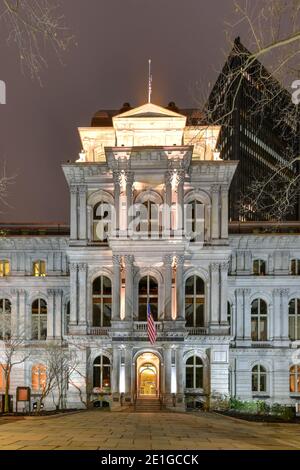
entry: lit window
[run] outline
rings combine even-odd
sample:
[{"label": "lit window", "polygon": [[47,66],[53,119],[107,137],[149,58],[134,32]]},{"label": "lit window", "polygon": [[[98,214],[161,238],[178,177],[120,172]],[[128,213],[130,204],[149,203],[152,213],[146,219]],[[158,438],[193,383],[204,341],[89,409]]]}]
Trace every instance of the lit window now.
[{"label": "lit window", "polygon": [[251,333],[252,341],[267,341],[267,305],[265,301],[261,299],[257,299],[252,302],[251,307]]},{"label": "lit window", "polygon": [[300,259],[295,259],[291,260],[291,274],[294,275],[300,275]]},{"label": "lit window", "polygon": [[47,334],[47,304],[45,300],[41,299],[36,299],[32,304],[32,314],[31,318],[32,324],[32,340],[46,340]]},{"label": "lit window", "polygon": [[32,367],[32,390],[36,392],[40,392],[45,388],[46,384],[46,366],[42,364],[37,364]]},{"label": "lit window", "polygon": [[149,303],[151,312],[154,322],[158,320],[158,285],[156,280],[151,276],[146,276],[141,278],[139,282],[139,308],[138,321],[147,321],[147,307]]},{"label": "lit window", "polygon": [[293,393],[300,393],[300,366],[298,365],[293,365],[290,369],[290,392]]},{"label": "lit window", "polygon": [[186,327],[204,327],[204,317],[205,295],[205,289],[204,282],[198,275],[193,275],[186,280],[185,289],[185,309]]},{"label": "lit window", "polygon": [[149,238],[153,237],[153,238],[161,236],[162,229],[162,225],[161,220],[162,215],[159,204],[156,203],[150,200],[148,200],[143,203],[138,205],[137,215],[139,222],[136,228],[136,231]]},{"label": "lit window", "polygon": [[6,366],[7,368],[6,364],[0,364],[0,389],[1,391],[5,391],[6,378],[5,376]]},{"label": "lit window", "polygon": [[42,260],[38,260],[33,262],[33,276],[40,277],[42,277],[46,276],[46,265],[45,261]]},{"label": "lit window", "polygon": [[93,285],[93,326],[100,327],[110,327],[111,325],[112,296],[112,292],[111,281],[108,277],[104,276],[99,276],[94,280]]},{"label": "lit window", "polygon": [[97,357],[94,361],[93,366],[93,387],[96,387],[104,390],[109,391],[111,384],[111,366],[109,358],[105,356],[102,355]]},{"label": "lit window", "polygon": [[192,389],[196,389],[203,388],[203,363],[200,357],[199,357],[195,355],[187,359],[186,364],[186,388]]},{"label": "lit window", "polygon": [[11,304],[10,300],[6,299],[0,299],[0,340],[6,340],[10,338],[11,334]]},{"label": "lit window", "polygon": [[267,374],[266,370],[263,366],[259,365],[255,365],[252,370],[252,392],[258,392],[256,393],[266,392],[267,390]]},{"label": "lit window", "polygon": [[9,275],[10,273],[10,264],[8,260],[0,260],[0,277],[4,277]]},{"label": "lit window", "polygon": [[256,275],[265,275],[266,273],[266,264],[264,260],[258,259],[253,261],[253,274]]},{"label": "lit window", "polygon": [[289,305],[289,337],[291,341],[300,340],[300,299],[295,298],[295,299],[290,300]]}]

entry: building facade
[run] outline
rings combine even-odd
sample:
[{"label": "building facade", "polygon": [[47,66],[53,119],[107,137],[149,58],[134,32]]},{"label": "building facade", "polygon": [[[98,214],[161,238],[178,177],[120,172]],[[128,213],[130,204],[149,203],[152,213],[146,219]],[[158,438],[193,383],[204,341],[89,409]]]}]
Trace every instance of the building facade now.
[{"label": "building facade", "polygon": [[[63,389],[63,405],[69,407],[80,407],[104,397],[114,410],[125,404],[130,406],[139,398],[157,397],[167,406],[180,409],[209,402],[215,397],[232,395],[241,399],[263,399],[271,402],[294,403],[300,396],[300,368],[297,361],[297,350],[300,333],[300,226],[274,233],[244,226],[228,230],[228,193],[238,162],[220,159],[215,149],[220,127],[188,127],[185,115],[149,103],[134,109],[124,109],[109,120],[105,116],[89,127],[79,129],[83,148],[78,161],[61,165],[70,190],[70,233],[63,227],[3,227],[4,235],[0,241],[0,338],[0,362],[4,362],[5,350],[13,339],[22,339],[15,353],[20,362],[12,368],[9,393],[15,397],[16,386],[30,386],[33,398],[41,395],[50,368],[49,359],[57,347],[76,358]],[[147,312],[150,308],[158,336],[152,345],[149,340],[147,330]],[[47,407],[55,407],[57,390],[53,389],[44,400]],[[3,391],[5,383],[2,366],[0,385]]]}]

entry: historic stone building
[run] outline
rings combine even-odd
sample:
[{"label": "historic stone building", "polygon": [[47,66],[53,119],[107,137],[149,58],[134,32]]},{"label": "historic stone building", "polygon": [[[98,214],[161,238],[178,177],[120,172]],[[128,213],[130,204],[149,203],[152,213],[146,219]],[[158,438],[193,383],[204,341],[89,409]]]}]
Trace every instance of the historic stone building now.
[{"label": "historic stone building", "polygon": [[[165,405],[180,408],[206,401],[215,396],[231,395],[244,399],[263,399],[273,402],[292,403],[300,397],[300,368],[297,364],[297,341],[300,337],[300,243],[299,224],[284,225],[270,232],[270,225],[232,223],[228,234],[228,191],[238,163],[231,160],[222,161],[215,149],[220,128],[188,125],[186,115],[149,103],[134,109],[124,106],[120,113],[97,112],[90,127],[79,129],[83,149],[78,161],[61,165],[70,189],[70,235],[65,227],[3,227],[5,232],[0,241],[0,346],[0,362],[4,360],[4,349],[22,337],[16,354],[21,362],[13,367],[10,380],[10,393],[15,396],[16,386],[30,385],[33,397],[40,395],[45,383],[50,355],[59,347],[72,356],[71,373],[63,389],[63,401],[68,407],[81,406],[104,395],[114,408],[148,397],[160,399]],[[157,337],[155,343],[150,343],[147,332],[147,311],[148,305],[156,325]],[[54,406],[56,390],[52,390],[45,400],[47,406]],[[5,379],[1,368],[0,385],[3,393]]]}]

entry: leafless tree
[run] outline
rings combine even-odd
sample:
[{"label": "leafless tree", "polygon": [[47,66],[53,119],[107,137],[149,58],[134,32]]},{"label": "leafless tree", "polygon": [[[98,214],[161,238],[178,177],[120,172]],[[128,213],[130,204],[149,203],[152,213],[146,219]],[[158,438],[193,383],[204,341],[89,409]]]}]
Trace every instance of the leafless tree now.
[{"label": "leafless tree", "polygon": [[[66,345],[59,342],[55,342],[46,345],[43,352],[43,361],[45,368],[45,372],[42,383],[40,385],[40,393],[37,402],[37,413],[41,412],[41,407],[47,397],[51,394],[57,410],[65,408],[65,401],[67,386],[70,381],[70,378],[77,366],[77,362],[76,355]],[[39,373],[38,369],[35,373]]]},{"label": "leafless tree", "polygon": [[9,412],[9,394],[11,377],[12,371],[15,366],[23,363],[30,357],[30,353],[26,346],[24,333],[20,333],[15,336],[12,331],[11,313],[4,303],[0,313],[0,367],[4,381],[4,411],[5,413]]},{"label": "leafless tree", "polygon": [[54,0],[0,0],[0,19],[6,28],[8,37],[8,42],[16,45],[23,70],[27,69],[32,77],[41,81],[40,71],[47,66],[47,62],[46,55],[47,47],[52,49],[61,61],[62,54],[67,48],[73,39],[66,26],[64,17],[60,10],[58,2]]},{"label": "leafless tree", "polygon": [[[235,16],[226,26],[229,45],[232,51],[230,57],[221,71],[217,83],[204,94],[203,84],[197,85],[194,93],[198,98],[198,105],[203,111],[200,122],[218,125],[223,128],[232,126],[231,118],[236,109],[241,90],[248,101],[247,114],[256,118],[258,127],[266,121],[271,112],[274,130],[285,145],[282,155],[269,164],[267,177],[253,174],[253,179],[239,201],[242,216],[254,211],[266,214],[268,219],[282,220],[292,211],[299,198],[300,141],[299,136],[300,106],[292,96],[298,83],[299,97],[300,102],[300,82],[296,81],[300,78],[299,56],[300,52],[300,0],[233,0]],[[242,46],[239,40],[232,40],[243,29],[243,41],[247,47]]]}]

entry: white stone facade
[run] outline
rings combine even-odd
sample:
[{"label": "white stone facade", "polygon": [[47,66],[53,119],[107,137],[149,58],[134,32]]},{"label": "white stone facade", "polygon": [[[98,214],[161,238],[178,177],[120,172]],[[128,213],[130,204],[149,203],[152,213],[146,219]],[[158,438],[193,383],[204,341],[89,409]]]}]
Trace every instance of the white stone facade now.
[{"label": "white stone facade", "polygon": [[[214,156],[214,149],[206,131],[197,143],[197,159],[193,155],[194,147],[186,142],[185,118],[172,112],[149,104],[115,118],[114,127],[101,137],[102,129],[92,128],[80,129],[83,137],[98,133],[105,143],[97,147],[97,159],[89,146],[82,161],[62,165],[71,196],[70,237],[54,236],[5,236],[0,241],[0,260],[8,260],[11,272],[0,279],[0,298],[10,300],[12,336],[24,335],[26,346],[31,352],[29,359],[13,368],[9,391],[13,396],[18,385],[32,386],[32,366],[43,363],[45,345],[62,342],[77,355],[78,364],[72,380],[76,387],[69,383],[65,398],[68,407],[83,406],[87,394],[91,400],[100,392],[108,396],[113,407],[133,403],[138,395],[157,395],[169,406],[182,408],[192,400],[206,401],[215,394],[230,395],[247,400],[261,398],[272,402],[291,403],[300,398],[297,386],[290,391],[290,368],[297,360],[297,338],[289,338],[289,302],[300,297],[300,275],[291,275],[291,262],[300,258],[300,235],[245,234],[228,236],[228,189],[238,162],[220,160]],[[46,301],[46,338],[33,338],[32,305],[37,298]],[[131,231],[134,204],[141,204],[148,208],[151,202],[159,212],[141,219],[137,231]],[[189,213],[180,209],[195,203],[201,214],[200,220],[192,213],[192,226],[200,236],[194,242],[186,230]],[[149,302],[156,323],[157,338],[154,344],[149,343],[145,310]],[[32,276],[32,265],[37,259],[45,262],[46,276]],[[264,261],[264,275],[253,275],[254,260]],[[110,206],[114,208],[110,225],[100,220]],[[256,316],[251,313],[251,306],[258,298],[263,301]],[[169,137],[176,140],[176,145],[164,145],[164,135],[173,129]],[[212,147],[208,158],[200,151],[202,142]],[[109,231],[108,239],[100,241],[101,226]],[[46,405],[53,406],[49,395]],[[256,376],[255,366],[262,367]],[[0,349],[6,344],[0,341]],[[150,134],[155,123],[155,132]]]}]

